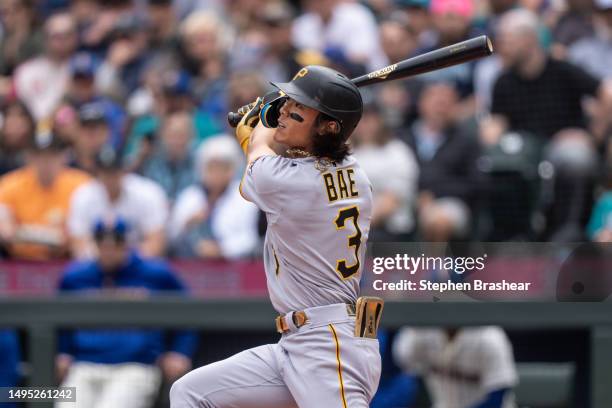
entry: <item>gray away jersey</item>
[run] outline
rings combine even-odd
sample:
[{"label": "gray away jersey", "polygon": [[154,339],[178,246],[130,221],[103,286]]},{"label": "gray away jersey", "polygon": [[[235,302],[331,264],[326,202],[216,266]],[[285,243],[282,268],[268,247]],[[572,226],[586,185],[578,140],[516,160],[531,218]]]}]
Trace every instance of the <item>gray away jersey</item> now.
[{"label": "gray away jersey", "polygon": [[273,306],[280,313],[337,303],[354,303],[358,296],[361,273],[363,266],[366,243],[369,234],[372,206],[372,194],[369,180],[354,158],[350,156],[337,165],[330,165],[324,172],[315,168],[316,158],[288,158],[280,156],[262,156],[248,166],[241,184],[241,193],[248,200],[253,202],[266,213],[268,224],[264,249],[264,259],[268,289]]}]

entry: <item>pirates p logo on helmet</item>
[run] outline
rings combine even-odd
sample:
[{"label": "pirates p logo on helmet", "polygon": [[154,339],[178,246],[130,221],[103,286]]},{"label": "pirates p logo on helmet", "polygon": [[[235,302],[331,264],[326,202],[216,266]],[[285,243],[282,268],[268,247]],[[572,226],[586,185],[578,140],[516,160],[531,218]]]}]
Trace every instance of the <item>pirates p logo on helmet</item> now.
[{"label": "pirates p logo on helmet", "polygon": [[292,80],[296,80],[297,78],[301,78],[307,75],[308,71],[309,70],[305,67],[299,70],[293,78]]}]

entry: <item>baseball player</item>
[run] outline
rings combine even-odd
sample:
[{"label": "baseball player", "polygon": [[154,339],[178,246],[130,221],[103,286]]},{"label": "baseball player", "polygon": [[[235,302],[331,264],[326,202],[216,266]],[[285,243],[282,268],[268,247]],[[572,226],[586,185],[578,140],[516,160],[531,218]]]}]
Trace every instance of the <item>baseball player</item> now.
[{"label": "baseball player", "polygon": [[402,328],[396,336],[393,346],[393,353],[396,364],[409,373],[423,376],[433,403],[432,408],[516,408],[512,389],[518,382],[511,344],[503,330],[495,326],[474,327],[446,329],[440,328]]},{"label": "baseball player", "polygon": [[359,284],[372,210],[372,198],[369,180],[350,153],[346,142],[362,116],[362,101],[359,91],[344,75],[326,67],[308,66],[299,71],[291,82],[275,84],[279,91],[275,98],[264,104],[261,98],[251,105],[237,128],[236,135],[247,156],[248,164],[241,185],[241,193],[266,213],[268,222],[264,252],[264,261],[270,298],[279,315],[276,320],[276,328],[283,335],[278,343],[249,349],[230,358],[196,369],[175,382],[170,392],[171,408],[322,408],[367,408],[378,386],[381,365],[376,331],[382,309],[382,300],[375,298],[358,298]]}]

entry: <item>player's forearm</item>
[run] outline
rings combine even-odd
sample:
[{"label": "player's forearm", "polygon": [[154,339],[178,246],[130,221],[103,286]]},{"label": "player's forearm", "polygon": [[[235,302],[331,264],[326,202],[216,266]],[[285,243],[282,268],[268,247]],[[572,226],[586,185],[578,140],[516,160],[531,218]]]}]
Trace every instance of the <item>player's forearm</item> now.
[{"label": "player's forearm", "polygon": [[258,157],[266,155],[276,155],[275,149],[274,134],[277,130],[274,128],[266,128],[260,122],[254,129],[250,136],[247,152],[247,161],[250,163],[258,158]]}]

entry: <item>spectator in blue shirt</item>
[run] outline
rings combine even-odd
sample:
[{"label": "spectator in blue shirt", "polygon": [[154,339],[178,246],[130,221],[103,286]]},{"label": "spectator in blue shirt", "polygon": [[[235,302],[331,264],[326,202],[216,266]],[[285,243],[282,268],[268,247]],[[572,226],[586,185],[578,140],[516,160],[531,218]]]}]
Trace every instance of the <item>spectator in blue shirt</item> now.
[{"label": "spectator in blue shirt", "polygon": [[[119,407],[142,408],[150,407],[157,395],[162,377],[170,383],[191,369],[191,357],[196,347],[197,339],[195,333],[184,331],[173,333],[155,329],[109,329],[79,329],[63,332],[60,336],[60,353],[56,360],[58,375],[64,378],[63,386],[77,387],[79,391],[78,406],[90,408],[114,406]],[[127,224],[120,218],[110,221],[98,221],[93,229],[98,253],[96,260],[75,263],[69,266],[60,282],[60,292],[65,293],[97,293],[113,296],[142,298],[150,295],[173,292],[181,294],[185,292],[185,287],[170,268],[164,262],[142,258],[126,244]]]},{"label": "spectator in blue shirt", "polygon": [[388,408],[411,407],[416,399],[419,391],[419,382],[417,377],[403,372],[394,362],[392,352],[393,334],[384,329],[379,329],[378,333],[378,337],[382,362],[382,371],[379,386],[377,392],[371,402],[370,408]]},{"label": "spectator in blue shirt", "polygon": [[[18,385],[19,378],[18,365],[20,357],[19,346],[16,330],[0,330],[0,387],[14,387]],[[0,403],[0,407],[5,408],[13,408],[17,405],[10,403]]]}]

